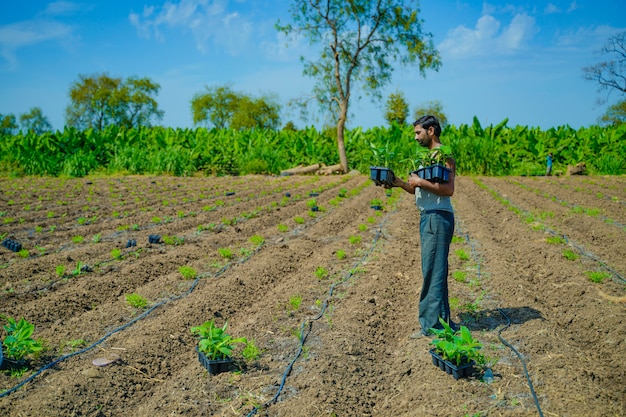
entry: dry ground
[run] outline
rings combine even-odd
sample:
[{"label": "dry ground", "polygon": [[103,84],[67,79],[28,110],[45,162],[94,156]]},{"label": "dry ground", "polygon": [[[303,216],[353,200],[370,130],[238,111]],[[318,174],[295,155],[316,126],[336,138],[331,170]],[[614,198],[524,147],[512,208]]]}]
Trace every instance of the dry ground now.
[{"label": "dry ground", "polygon": [[[396,189],[390,198],[363,175],[324,177],[250,177],[234,178],[103,177],[66,180],[44,178],[0,179],[0,235],[23,243],[25,258],[0,246],[0,314],[26,319],[36,326],[35,337],[45,339],[48,351],[30,362],[30,370],[21,377],[0,376],[0,416],[202,416],[536,416],[612,416],[626,415],[626,322],[624,277],[626,272],[626,177],[458,178],[454,203],[457,222],[451,253],[450,292],[455,320],[468,327],[494,361],[495,382],[482,383],[480,370],[473,378],[456,380],[432,365],[427,339],[408,339],[418,329],[416,316],[420,289],[419,216],[410,195]],[[211,319],[221,325],[228,319],[230,334],[254,339],[262,353],[258,360],[238,361],[241,371],[211,376],[199,365],[190,328]],[[148,299],[152,310],[133,308],[124,297],[132,292]],[[107,367],[94,367],[92,360],[115,355],[120,359]],[[198,279],[184,279],[178,268],[188,265],[198,271]],[[590,281],[589,271],[607,274],[602,284]],[[313,217],[306,204],[314,197],[321,210]],[[148,244],[150,234],[157,234],[170,243]],[[383,199],[383,211],[370,208],[371,199]],[[524,362],[499,339],[499,334],[521,354]],[[235,256],[229,261],[217,250],[229,248]],[[249,239],[260,235],[266,242],[258,248]],[[523,363],[539,401],[535,405]],[[73,274],[78,265],[88,266],[89,271]],[[127,240],[135,239],[138,246],[126,249]],[[300,333],[306,336],[299,356]],[[574,261],[563,256],[567,250],[574,254]],[[328,275],[315,275],[323,267]]]}]

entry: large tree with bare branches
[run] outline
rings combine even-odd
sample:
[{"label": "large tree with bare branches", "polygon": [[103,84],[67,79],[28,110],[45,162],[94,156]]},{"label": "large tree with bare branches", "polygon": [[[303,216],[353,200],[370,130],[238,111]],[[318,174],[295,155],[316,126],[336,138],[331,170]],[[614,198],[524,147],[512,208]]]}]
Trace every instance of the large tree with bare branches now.
[{"label": "large tree with bare branches", "polygon": [[321,45],[317,59],[310,60],[303,56],[304,74],[316,80],[313,97],[321,107],[330,111],[336,121],[338,153],[343,172],[349,171],[344,141],[344,135],[350,99],[355,91],[362,91],[376,98],[380,98],[381,88],[389,82],[396,64],[416,64],[423,77],[427,69],[437,70],[441,64],[439,55],[432,42],[432,35],[422,31],[423,20],[419,18],[419,2],[398,0],[294,0],[289,10],[294,23],[283,25],[278,21],[276,28],[288,35],[302,35],[312,43]]}]

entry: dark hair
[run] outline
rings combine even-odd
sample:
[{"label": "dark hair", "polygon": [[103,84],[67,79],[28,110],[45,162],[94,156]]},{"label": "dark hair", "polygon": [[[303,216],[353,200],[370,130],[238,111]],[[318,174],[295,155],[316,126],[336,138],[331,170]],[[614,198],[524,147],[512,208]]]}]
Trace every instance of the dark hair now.
[{"label": "dark hair", "polygon": [[430,127],[434,127],[434,133],[438,138],[441,134],[441,127],[438,120],[434,116],[430,115],[425,115],[416,120],[413,124],[413,126],[420,125],[426,130],[430,128]]}]

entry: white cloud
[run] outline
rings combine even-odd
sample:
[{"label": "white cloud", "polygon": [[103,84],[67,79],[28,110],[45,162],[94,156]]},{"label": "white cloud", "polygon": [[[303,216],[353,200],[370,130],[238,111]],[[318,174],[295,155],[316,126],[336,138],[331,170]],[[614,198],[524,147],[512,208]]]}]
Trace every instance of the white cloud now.
[{"label": "white cloud", "polygon": [[17,65],[16,51],[22,48],[48,41],[60,41],[72,38],[72,29],[70,26],[54,21],[44,19],[19,22],[6,25],[0,27],[0,54],[6,61],[7,65],[7,69],[15,69]]},{"label": "white cloud", "polygon": [[606,25],[600,25],[602,26],[588,27],[581,27],[574,31],[569,31],[562,33],[557,33],[556,40],[556,46],[561,48],[584,49],[598,49],[605,43],[608,38],[618,32],[626,29],[626,28],[616,28]]},{"label": "white cloud", "polygon": [[44,15],[55,16],[66,15],[70,15],[84,9],[85,7],[84,5],[76,3],[64,1],[58,1],[49,3],[43,13]]},{"label": "white cloud", "polygon": [[470,29],[463,25],[457,27],[449,31],[446,37],[438,47],[442,54],[452,58],[463,58],[475,56],[511,54],[526,47],[528,43],[538,31],[534,18],[523,13],[514,16],[510,24],[501,30],[501,23],[491,15],[484,15],[479,18],[474,29]]},{"label": "white cloud", "polygon": [[552,3],[548,3],[544,10],[544,14],[548,15],[551,14],[556,14],[561,13],[561,12],[560,8]]},{"label": "white cloud", "polygon": [[182,0],[178,3],[166,1],[162,6],[145,6],[142,14],[133,13],[129,14],[129,20],[136,28],[139,36],[146,38],[153,36],[158,40],[164,40],[164,35],[162,29],[166,28],[191,32],[195,40],[197,49],[206,54],[210,41],[227,49],[231,55],[235,55],[246,50],[245,46],[254,33],[254,27],[251,22],[236,12],[228,12],[228,0]]}]

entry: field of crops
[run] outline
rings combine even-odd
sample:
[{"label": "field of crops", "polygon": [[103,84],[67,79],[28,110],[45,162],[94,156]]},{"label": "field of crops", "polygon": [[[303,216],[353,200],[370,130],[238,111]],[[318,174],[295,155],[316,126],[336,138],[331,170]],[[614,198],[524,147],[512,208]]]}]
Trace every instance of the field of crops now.
[{"label": "field of crops", "polygon": [[[168,415],[279,416],[549,416],[620,416],[626,414],[626,278],[626,176],[518,177],[458,176],[453,200],[457,223],[450,255],[450,293],[453,318],[469,328],[495,362],[493,383],[482,382],[480,373],[459,381],[432,365],[427,339],[409,339],[416,329],[420,286],[419,217],[411,196],[397,189],[389,196],[362,174],[338,176],[289,176],[197,177],[143,176],[0,179],[0,237],[22,244],[19,252],[0,246],[0,314],[35,324],[34,337],[45,340],[46,350],[30,361],[23,375],[5,362],[0,377],[0,416],[164,416]],[[229,334],[253,339],[262,352],[257,360],[237,360],[240,371],[211,375],[199,364],[190,328],[211,319],[220,325],[228,321]],[[116,359],[108,366],[93,366],[94,359]],[[374,199],[382,200],[382,211],[371,208]],[[149,243],[150,236],[159,235],[159,243]]]}]

